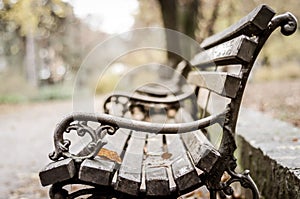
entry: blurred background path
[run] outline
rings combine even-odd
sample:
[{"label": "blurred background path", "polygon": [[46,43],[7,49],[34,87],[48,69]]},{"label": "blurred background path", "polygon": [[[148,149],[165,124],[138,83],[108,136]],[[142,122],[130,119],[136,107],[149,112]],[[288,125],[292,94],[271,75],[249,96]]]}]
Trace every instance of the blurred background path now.
[{"label": "blurred background path", "polygon": [[1,128],[0,139],[0,151],[1,155],[0,174],[0,198],[19,198],[26,198],[30,199],[47,198],[47,189],[41,187],[38,177],[38,171],[42,169],[49,161],[47,154],[53,150],[53,131],[57,122],[66,114],[70,113],[72,110],[72,105],[71,101],[56,101],[54,102],[49,102],[33,104],[11,105],[0,105],[0,124]]}]

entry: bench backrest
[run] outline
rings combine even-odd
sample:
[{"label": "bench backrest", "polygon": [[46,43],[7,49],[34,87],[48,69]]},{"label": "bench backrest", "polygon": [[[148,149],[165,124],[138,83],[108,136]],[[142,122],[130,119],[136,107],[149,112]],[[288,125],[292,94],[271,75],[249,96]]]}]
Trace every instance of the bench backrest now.
[{"label": "bench backrest", "polygon": [[[289,19],[291,26],[296,26],[296,21],[292,15],[288,13],[274,17],[275,13],[272,9],[265,5],[261,5],[255,9],[235,24],[231,26],[223,31],[204,40],[201,45],[204,50],[196,55],[190,62],[193,68],[186,79],[188,83],[196,86],[195,94],[198,98],[198,107],[193,107],[199,111],[196,119],[205,117],[215,110],[211,109],[219,105],[217,98],[223,98],[226,103],[221,105],[225,109],[230,109],[225,120],[220,129],[222,132],[218,150],[223,160],[232,156],[236,147],[234,138],[234,134],[240,106],[244,90],[250,73],[254,63],[262,47],[270,35],[278,26],[282,26],[282,32],[286,35],[292,34],[295,30],[295,27],[283,27]],[[200,137],[198,141],[194,131],[193,134],[182,136],[188,150],[195,161],[201,153],[201,149],[197,148],[197,142],[202,142]],[[189,140],[194,139],[193,143]]]}]

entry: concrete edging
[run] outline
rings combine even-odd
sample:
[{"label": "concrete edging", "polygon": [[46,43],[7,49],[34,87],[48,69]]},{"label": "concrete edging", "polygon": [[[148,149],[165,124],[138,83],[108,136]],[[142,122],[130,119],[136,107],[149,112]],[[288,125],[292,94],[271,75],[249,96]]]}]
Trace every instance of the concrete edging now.
[{"label": "concrete edging", "polygon": [[264,198],[277,199],[300,199],[300,129],[297,128],[288,123],[277,120],[256,111],[246,109],[242,109],[239,117],[239,121],[237,129],[237,139],[239,163],[243,169],[250,169],[253,178],[257,185],[259,190]]}]

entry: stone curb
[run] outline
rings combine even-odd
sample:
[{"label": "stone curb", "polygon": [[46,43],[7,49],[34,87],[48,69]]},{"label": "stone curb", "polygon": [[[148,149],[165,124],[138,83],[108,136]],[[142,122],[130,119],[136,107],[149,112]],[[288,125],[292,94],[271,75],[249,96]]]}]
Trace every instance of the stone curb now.
[{"label": "stone curb", "polygon": [[256,111],[246,109],[242,109],[239,117],[239,121],[237,129],[237,138],[239,163],[243,169],[250,169],[251,175],[256,183],[260,192],[264,198],[277,199],[300,199],[300,129],[297,128],[288,123],[277,120]]}]

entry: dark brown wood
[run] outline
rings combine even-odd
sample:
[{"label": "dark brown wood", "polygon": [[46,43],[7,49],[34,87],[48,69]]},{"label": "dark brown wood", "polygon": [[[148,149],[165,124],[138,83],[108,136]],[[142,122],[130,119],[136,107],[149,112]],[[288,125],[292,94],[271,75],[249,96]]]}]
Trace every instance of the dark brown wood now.
[{"label": "dark brown wood", "polygon": [[[184,134],[181,135],[181,137],[185,145],[185,146],[190,154],[196,167],[206,172],[210,172],[213,166],[219,158],[220,154],[217,150],[210,142],[207,138],[200,130],[197,131],[195,131]],[[180,109],[176,117],[176,121],[181,122],[189,122],[194,120],[190,114],[183,109]]]},{"label": "dark brown wood", "polygon": [[224,72],[214,72],[212,71],[208,72],[198,71],[194,71],[189,74],[188,79],[188,83],[204,88],[208,88],[207,89],[225,97],[235,98],[241,82],[241,78],[231,75],[230,75]]},{"label": "dark brown wood", "polygon": [[146,133],[140,132],[132,132],[132,134],[127,147],[121,166],[119,170],[117,181],[115,187],[116,190],[132,195],[139,195],[140,191],[140,187],[142,180],[142,165],[144,153],[143,151],[145,146],[146,138]]},{"label": "dark brown wood", "polygon": [[275,12],[269,6],[265,5],[260,5],[246,16],[238,21],[237,23],[218,33],[212,36],[207,38],[201,43],[201,47],[205,49],[206,49],[229,40],[240,35],[246,35],[248,36],[257,35],[267,28],[268,24],[275,14]]},{"label": "dark brown wood", "polygon": [[172,155],[170,160],[172,161],[171,167],[172,169],[174,179],[176,183],[177,188],[179,192],[184,192],[184,191],[201,183],[200,179],[197,174],[196,170],[187,153],[185,149],[185,147],[179,135],[166,135],[166,139],[168,152]]},{"label": "dark brown wood", "polygon": [[[99,157],[99,156],[94,159],[90,160],[91,159],[87,159],[83,161],[80,167],[79,174],[78,178],[83,181],[90,182],[100,185],[111,185],[113,175],[119,164],[115,161],[109,159],[105,157]],[[112,152],[116,154],[120,157],[121,157],[125,145],[127,140],[128,136],[130,136],[131,131],[126,129],[120,129],[118,134],[107,136],[106,137],[107,144],[103,147],[104,149]]]},{"label": "dark brown wood", "polygon": [[137,92],[142,94],[144,95],[146,94],[151,96],[164,97],[175,94],[180,92],[180,88],[179,86],[175,84],[173,84],[177,82],[170,81],[166,81],[168,82],[157,83],[153,83],[145,85],[137,90]]},{"label": "dark brown wood", "polygon": [[40,180],[42,185],[45,186],[56,183],[73,178],[76,172],[74,161],[70,158],[66,158],[68,159],[65,159],[50,163],[39,173]]},{"label": "dark brown wood", "polygon": [[164,153],[163,144],[163,135],[158,135],[148,134],[147,144],[146,151],[146,158],[144,161],[145,172],[146,184],[146,194],[150,196],[163,196],[170,195],[169,179],[168,178],[167,170],[171,166],[167,164],[168,162],[168,158],[163,155],[167,153]]},{"label": "dark brown wood", "polygon": [[200,68],[202,68],[208,66],[223,65],[236,64],[240,64],[249,63],[251,60],[255,49],[257,45],[256,42],[243,35],[236,38],[234,38],[226,42],[220,44],[214,47],[207,50],[203,51],[198,54],[192,59],[190,63],[194,66]]}]

